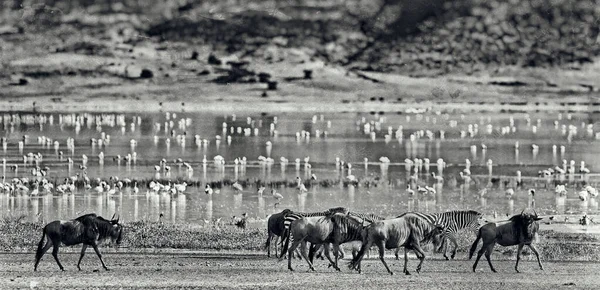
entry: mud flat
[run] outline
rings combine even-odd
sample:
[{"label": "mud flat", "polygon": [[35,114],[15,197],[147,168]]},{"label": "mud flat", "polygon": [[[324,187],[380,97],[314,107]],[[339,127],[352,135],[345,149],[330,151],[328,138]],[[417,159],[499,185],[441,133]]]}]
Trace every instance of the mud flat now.
[{"label": "mud flat", "polygon": [[[325,261],[316,261],[316,273],[308,273],[305,262],[293,260],[297,272],[291,273],[287,268],[287,262],[277,262],[274,258],[269,259],[262,255],[225,255],[217,253],[197,253],[157,254],[107,253],[105,259],[112,271],[107,272],[101,269],[96,257],[89,252],[82,264],[83,272],[76,271],[77,253],[63,253],[60,257],[67,270],[61,273],[50,256],[44,258],[37,273],[32,270],[33,254],[0,254],[0,278],[3,282],[0,289],[12,289],[36,287],[40,289],[99,289],[116,288],[157,289],[194,287],[217,289],[364,289],[565,289],[598,289],[600,282],[596,277],[600,267],[599,263],[573,262],[544,262],[545,270],[541,272],[534,261],[523,261],[520,265],[521,274],[514,273],[514,259],[493,260],[498,273],[490,272],[486,262],[482,260],[476,273],[471,272],[472,261],[458,260],[453,261],[425,260],[422,273],[409,276],[401,274],[402,261],[386,260],[395,272],[393,276],[388,275],[380,261],[372,258],[364,261],[362,274],[353,273],[343,266],[341,274],[327,268]],[[415,270],[417,261],[412,258],[409,262],[409,270]]]}]

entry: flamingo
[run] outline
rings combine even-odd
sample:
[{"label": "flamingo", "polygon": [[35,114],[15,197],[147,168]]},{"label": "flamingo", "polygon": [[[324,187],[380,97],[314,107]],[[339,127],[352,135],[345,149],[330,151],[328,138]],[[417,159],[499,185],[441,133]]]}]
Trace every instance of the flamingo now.
[{"label": "flamingo", "polygon": [[241,193],[243,190],[243,186],[236,181],[232,186],[234,189],[236,193]]},{"label": "flamingo", "polygon": [[410,185],[407,185],[406,192],[408,195],[412,197],[412,195],[413,197],[415,193],[413,189],[412,190]]},{"label": "flamingo", "polygon": [[437,183],[442,183],[444,182],[444,178],[441,176],[435,174],[437,173],[433,172],[431,174],[434,179],[435,179]]},{"label": "flamingo", "polygon": [[257,191],[258,194],[261,198],[263,195],[263,193],[266,188],[264,186],[260,186]]},{"label": "flamingo", "polygon": [[278,204],[280,200],[284,198],[283,197],[280,193],[276,192],[273,188],[271,191],[272,196],[277,200],[277,202]]},{"label": "flamingo", "polygon": [[478,193],[479,197],[484,198],[486,196],[487,192],[487,188],[485,188],[481,189]]},{"label": "flamingo", "polygon": [[296,177],[297,185],[297,189],[298,189],[300,194],[305,193],[308,191],[304,184],[303,184],[301,179],[300,177]]},{"label": "flamingo", "polygon": [[508,198],[512,198],[512,197],[514,194],[515,193],[513,188],[508,188],[505,192],[505,196]]},{"label": "flamingo", "polygon": [[588,192],[590,196],[594,198],[598,196],[598,192],[597,189],[589,185],[587,185],[584,189]]},{"label": "flamingo", "polygon": [[436,192],[435,188],[428,186],[423,187],[427,190],[427,194],[431,195],[435,195],[436,193]]},{"label": "flamingo", "polygon": [[417,192],[422,195],[427,195],[428,193],[428,189],[424,187],[421,187],[420,185],[418,186],[417,187]]},{"label": "flamingo", "polygon": [[582,201],[586,201],[588,199],[589,195],[589,194],[587,190],[583,190],[578,193],[579,200],[580,199]]}]

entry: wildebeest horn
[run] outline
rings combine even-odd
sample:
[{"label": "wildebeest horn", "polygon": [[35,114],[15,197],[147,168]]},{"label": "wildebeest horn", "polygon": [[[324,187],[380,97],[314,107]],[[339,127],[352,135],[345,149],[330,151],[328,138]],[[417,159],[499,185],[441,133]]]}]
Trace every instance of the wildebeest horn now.
[{"label": "wildebeest horn", "polygon": [[526,209],[523,209],[521,213],[522,216],[524,214],[524,210]]},{"label": "wildebeest horn", "polygon": [[111,220],[115,220],[114,219],[116,215],[116,214],[115,212],[111,218]]},{"label": "wildebeest horn", "polygon": [[538,215],[536,211],[534,210],[536,209],[533,209],[535,216],[538,217]]}]

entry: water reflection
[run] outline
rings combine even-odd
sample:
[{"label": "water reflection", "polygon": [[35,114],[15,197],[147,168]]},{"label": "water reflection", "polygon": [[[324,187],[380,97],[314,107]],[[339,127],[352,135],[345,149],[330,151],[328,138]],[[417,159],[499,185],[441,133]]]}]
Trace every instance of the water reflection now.
[{"label": "water reflection", "polygon": [[[280,191],[285,196],[279,207],[310,211],[342,204],[392,216],[407,210],[437,211],[464,208],[511,213],[531,205],[534,200],[522,188],[551,186],[556,182],[597,182],[593,176],[580,178],[574,170],[535,181],[528,179],[541,171],[563,163],[565,172],[571,160],[585,160],[591,169],[600,167],[600,160],[590,143],[596,142],[594,134],[571,134],[568,127],[599,118],[595,115],[556,120],[554,114],[536,114],[533,124],[527,125],[522,114],[464,115],[433,114],[397,116],[341,114],[317,117],[301,114],[287,114],[278,118],[269,114],[239,118],[217,114],[187,114],[167,115],[163,113],[143,115],[81,115],[81,125],[70,115],[47,114],[48,122],[32,125],[10,113],[1,117],[7,142],[2,142],[3,152],[2,169],[6,179],[26,176],[35,165],[50,167],[50,175],[57,180],[83,173],[79,166],[84,165],[90,178],[116,176],[133,179],[167,178],[174,182],[181,177],[202,183],[225,179],[249,180],[248,191],[255,191],[253,180],[287,182],[300,175],[307,181],[313,173],[319,176],[318,182],[312,181],[308,195],[297,195],[295,188],[282,187]],[[161,212],[167,220],[200,222],[203,218],[226,217],[247,212],[262,218],[274,208],[275,201],[272,197],[256,198],[246,193],[236,195],[225,185],[221,194],[210,197],[198,194],[203,189],[190,187],[184,196],[152,193],[138,199],[127,191],[112,196],[80,191],[70,195],[32,197],[4,194],[0,197],[0,207],[4,212],[19,213],[34,217],[40,214],[43,219],[69,218],[80,213],[93,211],[108,216],[118,211],[127,220],[156,220]],[[540,194],[535,199],[535,208],[543,214],[574,212],[598,213],[596,199],[586,203]],[[434,187],[436,193],[432,199],[411,200],[404,191],[407,184],[416,190],[417,185]],[[373,177],[381,180],[376,187],[346,187],[336,181],[345,179],[350,174],[362,181]],[[31,152],[43,154],[43,160],[32,159],[23,166],[23,156]],[[173,169],[156,171],[154,167],[163,157]],[[398,164],[408,158],[412,163],[416,158],[424,162],[416,173],[412,164]],[[503,193],[509,186],[517,191],[513,199],[506,200]],[[256,163],[261,154],[281,164],[273,167],[273,162]],[[473,175],[468,180],[458,174],[468,166]],[[488,195],[481,199],[475,194],[483,187],[488,187]],[[190,164],[191,170],[172,161],[179,158]],[[233,166],[232,160],[246,157],[249,162]],[[227,165],[212,163],[216,155],[222,156]],[[445,179],[441,184],[428,173],[436,172]],[[341,166],[333,161],[337,158],[356,167]],[[76,146],[66,145],[71,137]],[[89,162],[84,162],[82,155],[90,156]],[[391,162],[379,162],[385,155]],[[471,167],[464,163],[467,158],[472,162]],[[136,151],[142,153],[138,162]],[[50,117],[60,121],[50,123]],[[319,183],[327,179],[333,183]],[[487,164],[492,159],[493,169]],[[303,160],[310,156],[310,163]]]}]

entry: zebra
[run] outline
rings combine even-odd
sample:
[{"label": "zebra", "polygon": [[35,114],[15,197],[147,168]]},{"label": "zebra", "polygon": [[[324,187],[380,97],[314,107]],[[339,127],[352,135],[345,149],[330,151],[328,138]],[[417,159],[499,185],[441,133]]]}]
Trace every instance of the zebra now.
[{"label": "zebra", "polygon": [[351,216],[357,217],[361,219],[370,223],[386,219],[385,217],[380,216],[373,214],[369,214],[354,212],[348,212],[348,215]]},{"label": "zebra", "polygon": [[[337,207],[335,208],[331,208],[321,212],[312,212],[308,213],[302,212],[290,212],[285,215],[284,222],[284,229],[280,243],[282,247],[286,241],[287,243],[288,232],[289,234],[290,227],[293,221],[300,219],[304,217],[321,217],[331,215],[337,213],[341,213],[347,215],[349,211],[346,207]],[[285,254],[286,253],[282,251],[279,258],[282,259]]]},{"label": "zebra", "polygon": [[[482,213],[471,210],[451,211],[440,213],[428,213],[412,212],[415,214],[425,219],[433,224],[439,224],[444,228],[442,240],[440,247],[440,250],[443,246],[443,256],[448,260],[446,238],[450,240],[454,245],[451,257],[453,260],[455,257],[458,245],[456,241],[455,234],[460,230],[465,229],[469,229],[475,232],[485,223]],[[395,255],[396,259],[399,260],[398,250],[396,250]],[[406,213],[399,216],[398,217],[406,215]]]},{"label": "zebra", "polygon": [[413,250],[420,261],[416,270],[419,273],[426,256],[420,246],[432,242],[436,248],[441,242],[441,234],[444,228],[440,225],[435,225],[430,223],[425,219],[415,214],[408,214],[401,217],[375,222],[366,227],[363,231],[363,243],[359,253],[349,264],[349,269],[355,269],[361,272],[361,262],[366,252],[372,245],[376,245],[379,250],[379,257],[386,268],[389,274],[393,274],[384,259],[384,253],[385,249],[393,249],[404,248],[404,263],[403,272],[407,275],[411,275],[407,268],[408,258],[407,256],[408,250]]}]

